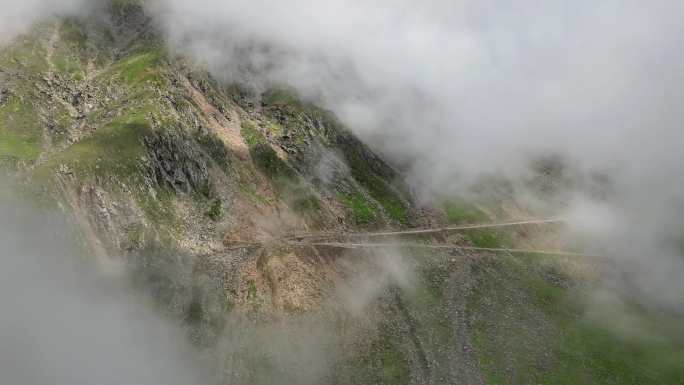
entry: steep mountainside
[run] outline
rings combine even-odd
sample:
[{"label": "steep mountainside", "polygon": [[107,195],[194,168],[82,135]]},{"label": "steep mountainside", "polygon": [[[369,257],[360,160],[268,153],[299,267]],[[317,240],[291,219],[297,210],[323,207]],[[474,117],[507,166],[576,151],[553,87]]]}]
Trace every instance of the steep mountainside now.
[{"label": "steep mountainside", "polygon": [[[114,270],[122,260],[136,287],[156,300],[159,309],[185,325],[192,340],[217,366],[221,384],[580,384],[684,383],[684,363],[672,357],[684,355],[684,340],[672,338],[675,320],[663,315],[660,331],[650,317],[643,322],[651,334],[646,338],[619,338],[603,328],[587,324],[581,302],[598,273],[596,265],[567,258],[500,255],[496,253],[457,250],[386,248],[369,250],[320,247],[283,242],[298,233],[319,231],[331,234],[365,230],[396,229],[451,223],[474,223],[522,212],[504,192],[490,189],[489,207],[476,207],[453,198],[441,210],[418,207],[400,173],[357,138],[330,113],[301,100],[290,90],[280,88],[259,92],[217,82],[201,66],[169,51],[137,2],[114,1],[103,16],[49,21],[0,51],[0,164],[12,173],[16,188],[44,207],[59,208],[73,218],[88,253],[106,269]],[[438,241],[485,248],[559,246],[554,227],[529,226],[504,231],[472,231],[460,235],[412,238],[413,243]]]},{"label": "steep mountainside", "polygon": [[[154,237],[169,235],[198,250],[228,234],[244,240],[258,236],[268,236],[259,222],[273,222],[272,230],[331,229],[342,227],[404,225],[416,220],[408,198],[395,172],[325,112],[298,101],[285,90],[247,97],[234,88],[226,89],[210,79],[207,74],[185,66],[181,59],[170,58],[160,42],[153,36],[139,8],[132,6],[115,9],[112,24],[102,28],[98,23],[79,25],[72,21],[43,26],[4,52],[2,60],[2,154],[4,162],[28,167],[34,179],[56,179],[57,186],[87,218],[93,230],[116,237],[135,227],[135,232]],[[121,238],[111,238],[100,246],[111,251],[134,247]]]}]

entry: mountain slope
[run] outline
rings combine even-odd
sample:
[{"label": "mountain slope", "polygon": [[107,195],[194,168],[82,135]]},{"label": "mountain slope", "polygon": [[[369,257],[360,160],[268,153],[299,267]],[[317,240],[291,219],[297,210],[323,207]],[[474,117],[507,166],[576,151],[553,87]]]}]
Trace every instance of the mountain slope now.
[{"label": "mountain slope", "polygon": [[[320,229],[344,227],[402,225],[412,220],[411,204],[394,171],[325,112],[298,101],[286,90],[247,96],[234,88],[225,89],[207,76],[170,57],[148,28],[140,8],[129,4],[115,10],[109,28],[72,21],[42,26],[3,54],[2,159],[29,169],[34,177],[48,184],[56,176],[60,190],[84,204],[106,193],[111,201],[118,200],[128,212],[110,216],[104,224],[91,217],[92,226],[117,227],[114,234],[137,224],[156,233],[175,231],[174,237],[200,232],[211,239],[224,235],[202,228],[205,216],[216,226],[225,226],[234,236],[255,237],[234,219],[242,211],[258,211],[263,218],[254,220],[283,222],[281,228]],[[172,205],[198,220],[187,229],[177,222],[180,212],[173,213]],[[111,238],[106,247],[116,252],[125,240]],[[253,224],[247,224],[251,230],[258,231]]]},{"label": "mountain slope", "polygon": [[[222,384],[466,384],[683,383],[682,340],[676,338],[678,327],[653,331],[654,319],[673,326],[677,319],[655,317],[642,309],[635,311],[652,332],[647,339],[623,338],[584,320],[588,313],[580,301],[590,298],[597,268],[594,262],[473,252],[382,248],[371,251],[293,245],[282,240],[295,232],[322,231],[335,234],[356,230],[398,228],[439,223],[484,222],[494,216],[457,198],[446,202],[444,210],[419,209],[397,171],[352,134],[328,112],[298,99],[292,91],[278,87],[261,93],[217,82],[199,65],[169,52],[137,2],[115,1],[103,13],[81,19],[57,20],[41,25],[0,53],[0,160],[4,169],[13,169],[19,189],[44,206],[60,208],[74,219],[89,255],[109,269],[112,261],[124,261],[131,278],[140,291],[155,299],[161,311],[183,323],[195,344],[218,366]],[[554,243],[555,230],[533,226],[507,231],[474,231],[446,238],[412,240],[416,242],[452,242],[459,245],[490,247]],[[488,190],[496,199],[509,194]],[[505,211],[493,204],[486,212]]]}]

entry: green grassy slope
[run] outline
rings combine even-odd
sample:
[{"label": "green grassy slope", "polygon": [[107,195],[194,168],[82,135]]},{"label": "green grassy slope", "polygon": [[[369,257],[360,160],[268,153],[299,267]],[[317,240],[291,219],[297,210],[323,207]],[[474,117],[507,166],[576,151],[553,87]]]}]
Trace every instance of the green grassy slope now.
[{"label": "green grassy slope", "polygon": [[[587,303],[597,293],[588,289],[569,289],[564,287],[568,277],[550,267],[543,268],[538,257],[524,256],[485,260],[478,264],[476,272],[477,285],[469,304],[473,335],[481,366],[489,384],[546,384],[553,385],[608,384],[684,384],[684,326],[678,318],[643,309],[611,303],[599,308],[588,307]],[[628,317],[635,327],[628,331],[618,329],[619,323]],[[610,323],[596,321],[596,312],[604,313]]]}]

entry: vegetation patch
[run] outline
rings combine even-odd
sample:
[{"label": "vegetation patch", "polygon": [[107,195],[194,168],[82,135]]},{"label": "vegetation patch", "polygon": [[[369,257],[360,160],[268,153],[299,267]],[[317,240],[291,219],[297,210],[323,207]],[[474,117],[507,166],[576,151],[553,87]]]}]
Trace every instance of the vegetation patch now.
[{"label": "vegetation patch", "polygon": [[284,162],[276,153],[260,132],[256,128],[254,124],[250,122],[244,122],[242,126],[241,133],[250,150],[250,154],[257,168],[261,170],[281,191],[295,180],[296,176],[295,171]]},{"label": "vegetation patch", "polygon": [[496,231],[488,230],[469,230],[463,233],[474,247],[483,248],[501,248],[510,246],[508,239],[505,234]]},{"label": "vegetation patch", "polygon": [[[315,130],[317,137],[324,143],[331,143],[339,141],[340,134],[345,134],[344,129],[331,114],[310,104],[303,102],[291,89],[274,89],[264,94],[262,100],[266,113],[275,121],[286,122],[273,127],[269,125],[268,129],[276,135],[284,134],[290,137],[290,142],[301,147],[306,144],[306,138],[311,130]],[[407,224],[409,219],[407,200],[403,198],[398,188],[373,171],[371,166],[357,150],[352,150],[348,155],[353,176],[364,189],[368,191],[368,196],[377,203],[377,209],[361,194],[347,194],[338,198],[350,212],[355,222],[360,225],[365,225],[375,222],[379,219],[379,208],[385,214],[388,219],[397,224]],[[254,145],[261,140],[251,135],[244,136],[250,145]],[[267,159],[265,163],[271,162],[267,154],[260,154]]]},{"label": "vegetation patch", "polygon": [[141,249],[144,245],[145,239],[145,230],[143,224],[137,223],[130,226],[129,227],[126,232],[127,238],[127,244],[123,246],[127,251],[137,250]]},{"label": "vegetation patch", "polygon": [[[278,197],[284,200],[295,212],[301,216],[310,224],[316,227],[320,226],[324,220],[321,202],[300,179],[295,170],[282,160],[252,122],[243,122],[241,130],[242,135],[249,148],[251,157],[257,169],[264,173],[274,188]],[[258,204],[264,199],[246,185],[244,192],[256,199]]]},{"label": "vegetation patch", "polygon": [[290,205],[294,212],[301,216],[308,224],[314,227],[320,227],[323,223],[325,219],[322,205],[318,197],[312,193],[309,189],[304,186],[295,186],[292,190],[291,195],[289,195],[295,199],[290,199]]},{"label": "vegetation patch", "polygon": [[373,199],[378,202],[390,219],[399,224],[404,225],[408,223],[408,207],[397,187],[388,182],[371,170],[370,166],[356,154],[347,154],[350,165],[352,175],[361,186],[365,188]]},{"label": "vegetation patch", "polygon": [[448,224],[472,224],[483,223],[488,220],[486,213],[462,199],[452,199],[447,201],[443,205],[443,209],[445,213]]},{"label": "vegetation patch", "polygon": [[175,197],[173,193],[165,189],[160,189],[155,192],[156,196],[152,196],[146,191],[140,191],[136,193],[136,201],[143,211],[146,218],[157,226],[157,230],[161,232],[162,239],[169,242],[161,242],[167,245],[174,245],[180,225],[179,220],[174,209],[173,201]]},{"label": "vegetation patch", "polygon": [[0,55],[0,67],[6,69],[20,67],[26,75],[35,77],[47,71],[48,66],[45,49],[41,42],[40,34],[45,31],[38,29],[31,34],[21,37],[12,45],[4,50]]},{"label": "vegetation patch", "polygon": [[240,174],[238,174],[238,187],[242,193],[243,193],[251,200],[253,204],[257,205],[265,205],[269,204],[269,200],[257,191],[257,187],[255,182],[250,179],[246,179]]},{"label": "vegetation patch", "polygon": [[137,53],[124,59],[115,65],[112,70],[119,74],[122,80],[128,85],[134,87],[147,83],[151,83],[158,86],[163,84],[159,68],[162,61],[161,51],[158,48]]},{"label": "vegetation patch", "polygon": [[204,210],[204,216],[215,222],[219,221],[223,216],[224,212],[222,200],[218,197],[213,183],[206,179],[193,193],[193,198],[195,202],[199,207],[200,210]]},{"label": "vegetation patch", "polygon": [[251,148],[250,152],[257,167],[268,177],[278,185],[281,186],[295,179],[296,175],[293,169],[288,166],[276,153],[269,144],[262,144],[260,143]]},{"label": "vegetation patch", "polygon": [[377,221],[377,213],[375,209],[365,197],[359,193],[354,194],[339,195],[338,200],[343,203],[349,212],[355,224],[361,226],[373,224]]},{"label": "vegetation patch", "polygon": [[51,158],[44,167],[53,170],[62,165],[68,166],[71,171],[83,176],[93,175],[98,176],[107,176],[111,175],[128,176],[139,173],[139,162],[144,150],[141,139],[152,132],[147,124],[142,124],[136,120],[127,120],[123,118],[118,118],[97,131],[90,137],[82,140]]},{"label": "vegetation patch", "polygon": [[51,119],[55,124],[55,126],[51,128],[50,132],[52,143],[53,145],[66,144],[68,131],[70,127],[74,124],[74,120],[67,109],[62,104],[57,104],[54,110],[50,111],[49,119]]},{"label": "vegetation patch", "polygon": [[415,338],[420,341],[420,347],[430,354],[436,365],[431,366],[433,378],[447,378],[450,366],[452,357],[449,353],[454,349],[454,330],[455,326],[447,314],[449,309],[445,300],[444,286],[448,282],[450,275],[447,266],[431,266],[423,269],[419,275],[421,279],[413,290],[403,292],[402,297],[406,299],[403,303],[407,308],[407,316],[411,317],[408,323],[415,323],[414,330]]},{"label": "vegetation patch", "polygon": [[289,107],[301,109],[304,108],[304,105],[294,90],[282,88],[270,90],[263,95],[262,103],[265,105],[272,106]]},{"label": "vegetation patch", "polygon": [[395,190],[394,188],[381,178],[375,175],[360,173],[355,169],[353,172],[355,178],[367,189],[369,193],[383,208],[388,217],[399,224],[406,224],[408,221],[408,209],[404,201]]},{"label": "vegetation patch", "polygon": [[354,379],[353,383],[375,384],[398,385],[406,385],[410,383],[410,378],[409,363],[404,353],[397,344],[398,338],[391,336],[387,331],[381,331],[381,335],[373,341],[368,352],[361,360],[358,364],[359,370],[353,374],[358,378]]},{"label": "vegetation patch", "polygon": [[245,141],[247,145],[251,148],[259,144],[268,144],[268,143],[261,133],[257,130],[256,126],[253,122],[249,121],[243,121],[241,125],[241,134]]},{"label": "vegetation patch", "polygon": [[484,263],[477,268],[478,285],[468,302],[474,339],[480,363],[488,382],[494,384],[624,384],[684,384],[684,345],[681,322],[673,317],[636,308],[632,309],[630,316],[639,321],[639,333],[619,334],[613,330],[615,322],[605,325],[587,320],[585,308],[578,299],[589,294],[575,290],[571,291],[555,285],[538,268],[538,257],[506,257]]},{"label": "vegetation patch", "polygon": [[85,50],[87,46],[87,41],[88,37],[83,31],[76,21],[72,20],[67,20],[62,23],[60,30],[60,34],[63,40],[67,41],[74,47],[79,50]]},{"label": "vegetation patch", "polygon": [[27,161],[32,161],[36,160],[41,151],[42,133],[41,127],[35,110],[33,106],[27,102],[15,96],[11,96],[7,102],[0,106],[0,158],[13,159]]},{"label": "vegetation patch", "polygon": [[52,60],[58,72],[69,76],[76,80],[82,80],[85,76],[85,67],[82,56],[86,48],[87,36],[74,21],[66,21],[61,24],[59,32],[61,39],[57,41]]}]

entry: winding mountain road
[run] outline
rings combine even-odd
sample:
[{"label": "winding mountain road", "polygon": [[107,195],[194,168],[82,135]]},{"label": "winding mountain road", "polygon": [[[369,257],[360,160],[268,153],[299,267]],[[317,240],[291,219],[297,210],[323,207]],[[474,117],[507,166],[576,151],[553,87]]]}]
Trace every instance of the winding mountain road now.
[{"label": "winding mountain road", "polygon": [[561,224],[566,222],[566,220],[560,219],[535,219],[531,220],[485,224],[452,226],[437,228],[427,228],[398,231],[363,232],[337,233],[325,232],[295,233],[289,238],[301,241],[308,239],[325,238],[333,238],[342,236],[347,237],[372,238],[408,235],[419,235],[461,231],[484,229],[533,225],[538,225]]}]

